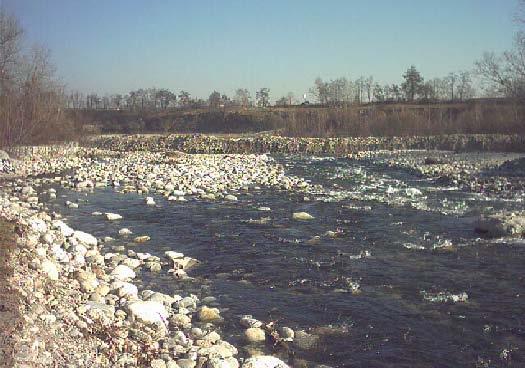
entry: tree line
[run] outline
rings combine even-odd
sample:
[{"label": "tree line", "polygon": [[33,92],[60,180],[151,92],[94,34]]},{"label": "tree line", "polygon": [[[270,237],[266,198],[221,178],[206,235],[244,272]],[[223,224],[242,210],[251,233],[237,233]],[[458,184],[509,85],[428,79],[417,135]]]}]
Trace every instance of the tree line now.
[{"label": "tree line", "polygon": [[193,97],[188,91],[181,90],[178,94],[166,88],[148,88],[131,91],[125,94],[116,94],[100,96],[95,93],[85,94],[79,91],[73,91],[68,93],[65,97],[65,104],[67,108],[74,109],[112,109],[119,110],[124,109],[133,111],[140,110],[165,110],[171,108],[212,108],[235,107],[266,107],[270,106],[270,90],[267,88],[261,88],[256,91],[254,100],[247,88],[238,88],[232,97],[214,90],[207,99]]}]

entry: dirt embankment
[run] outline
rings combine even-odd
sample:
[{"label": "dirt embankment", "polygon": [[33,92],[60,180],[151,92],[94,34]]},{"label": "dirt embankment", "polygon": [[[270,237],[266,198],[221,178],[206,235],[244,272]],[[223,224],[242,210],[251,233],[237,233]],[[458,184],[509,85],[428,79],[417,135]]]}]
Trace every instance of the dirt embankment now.
[{"label": "dirt embankment", "polygon": [[14,252],[16,245],[14,236],[15,226],[7,221],[0,219],[0,365],[3,367],[9,367],[13,366],[13,361],[15,341],[14,332],[21,327],[21,318],[19,309],[21,301],[20,295],[13,286],[13,277],[15,264],[14,259]]}]

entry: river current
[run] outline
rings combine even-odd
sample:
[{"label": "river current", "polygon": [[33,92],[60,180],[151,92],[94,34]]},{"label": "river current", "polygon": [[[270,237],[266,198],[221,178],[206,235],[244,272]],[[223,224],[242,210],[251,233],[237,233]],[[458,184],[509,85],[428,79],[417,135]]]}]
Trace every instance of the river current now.
[{"label": "river current", "polygon": [[[499,209],[525,210],[524,196],[509,198],[471,193],[434,179],[421,178],[406,170],[388,167],[375,161],[287,156],[275,159],[286,167],[287,173],[303,177],[325,189],[314,195],[265,188],[236,193],[238,202],[190,200],[183,202],[169,202],[163,197],[154,195],[157,206],[145,206],[143,195],[117,192],[112,188],[83,193],[57,187],[57,199],[46,204],[51,210],[61,213],[72,227],[89,232],[98,237],[112,236],[117,240],[104,245],[104,252],[134,250],[163,257],[165,250],[176,250],[199,260],[200,264],[187,272],[193,280],[179,281],[164,270],[159,273],[139,272],[141,286],[170,294],[196,294],[208,298],[209,304],[219,307],[225,319],[222,328],[224,339],[243,347],[239,316],[249,314],[263,321],[308,332],[310,339],[290,345],[287,349],[262,346],[258,348],[296,364],[360,367],[524,367],[525,362],[525,243],[520,240],[483,238],[474,231],[474,220],[482,213],[490,213]],[[140,245],[118,236],[118,230],[124,227],[131,229],[135,235],[150,235],[151,241]],[[95,211],[119,213],[123,220],[111,221],[90,214]],[[305,211],[316,218],[308,221],[293,220],[291,213]],[[64,207],[65,200],[80,202],[78,210]]]}]

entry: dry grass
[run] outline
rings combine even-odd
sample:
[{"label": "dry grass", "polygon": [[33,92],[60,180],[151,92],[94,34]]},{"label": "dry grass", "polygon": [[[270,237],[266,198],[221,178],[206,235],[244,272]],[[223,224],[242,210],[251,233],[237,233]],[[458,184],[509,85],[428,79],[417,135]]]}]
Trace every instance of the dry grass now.
[{"label": "dry grass", "polygon": [[117,133],[131,134],[144,133],[197,133],[220,134],[252,134],[265,131],[278,131],[281,135],[295,137],[357,137],[426,136],[448,134],[523,134],[525,130],[525,109],[523,105],[509,101],[492,101],[488,100],[453,104],[429,104],[425,105],[393,104],[354,106],[338,108],[314,107],[302,107],[220,111],[186,110],[178,110],[160,113],[150,112],[133,113],[125,111],[72,111],[70,116],[92,132],[108,134]]}]

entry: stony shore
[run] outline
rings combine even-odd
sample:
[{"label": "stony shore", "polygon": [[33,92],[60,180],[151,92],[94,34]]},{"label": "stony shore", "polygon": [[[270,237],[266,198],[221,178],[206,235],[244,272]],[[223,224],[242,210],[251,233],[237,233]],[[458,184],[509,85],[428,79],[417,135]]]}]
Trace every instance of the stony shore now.
[{"label": "stony shore", "polygon": [[133,136],[118,135],[114,136],[98,136],[87,139],[85,145],[117,151],[147,151],[151,152],[167,150],[176,150],[191,153],[242,153],[302,154],[342,156],[363,151],[391,150],[441,150],[465,152],[477,151],[512,152],[525,152],[525,135],[456,135],[406,137],[308,138],[295,138],[265,135],[250,137],[238,137],[195,135],[137,135]]},{"label": "stony shore", "polygon": [[[73,229],[62,220],[60,215],[46,210],[45,199],[55,197],[55,191],[48,186],[59,185],[81,191],[104,186],[112,186],[119,190],[161,194],[172,200],[198,199],[236,201],[235,192],[259,186],[274,186],[282,188],[305,188],[308,184],[298,178],[285,176],[282,168],[266,156],[228,156],[144,154],[124,154],[93,149],[69,148],[30,156],[12,163],[17,177],[4,180],[0,194],[0,217],[16,226],[13,248],[7,256],[11,272],[7,280],[9,292],[18,296],[19,327],[9,337],[10,344],[5,344],[2,358],[16,367],[179,367],[183,368],[206,367],[287,367],[284,362],[270,355],[240,356],[238,349],[221,338],[220,325],[222,318],[220,311],[194,295],[168,295],[148,290],[140,290],[134,281],[140,267],[155,272],[165,267],[173,274],[174,280],[187,277],[186,270],[197,261],[175,251],[166,252],[164,259],[145,253],[132,252],[112,253],[105,250],[107,239],[98,239],[87,233]],[[264,344],[265,340],[281,339],[278,332],[247,316],[241,321],[245,326],[247,343]],[[110,222],[118,218],[119,214],[107,213],[104,218]],[[148,235],[142,235],[134,241],[148,241]],[[149,196],[144,206],[155,204]],[[294,331],[284,330],[288,338]],[[75,203],[65,203],[73,208]]]}]

